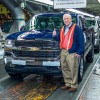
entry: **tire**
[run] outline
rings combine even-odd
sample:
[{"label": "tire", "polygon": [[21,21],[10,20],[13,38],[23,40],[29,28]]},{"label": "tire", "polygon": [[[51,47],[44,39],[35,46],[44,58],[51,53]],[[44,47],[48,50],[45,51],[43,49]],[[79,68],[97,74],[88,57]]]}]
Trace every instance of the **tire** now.
[{"label": "tire", "polygon": [[50,82],[52,80],[53,76],[54,75],[43,75],[43,81],[46,82]]},{"label": "tire", "polygon": [[99,53],[100,52],[100,48],[99,44],[96,49],[94,49],[95,54],[96,53]]},{"label": "tire", "polygon": [[82,80],[84,73],[84,69],[85,63],[83,58],[79,58],[78,61],[79,64],[78,67],[79,65],[78,70],[78,82],[79,84]]},{"label": "tire", "polygon": [[93,62],[94,56],[94,46],[93,46],[89,53],[88,53],[86,57],[86,61],[90,63],[91,62]]},{"label": "tire", "polygon": [[11,78],[14,79],[22,80],[23,79],[22,74],[18,73],[12,74],[14,73],[8,73]]}]

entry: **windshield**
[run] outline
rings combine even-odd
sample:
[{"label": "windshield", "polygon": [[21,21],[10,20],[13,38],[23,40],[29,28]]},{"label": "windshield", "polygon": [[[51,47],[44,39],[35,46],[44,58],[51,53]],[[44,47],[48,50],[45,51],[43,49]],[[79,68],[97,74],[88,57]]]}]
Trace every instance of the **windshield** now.
[{"label": "windshield", "polygon": [[86,25],[87,27],[94,26],[95,26],[95,22],[97,21],[93,20],[86,20]]},{"label": "windshield", "polygon": [[45,30],[50,29],[48,30],[53,30],[55,25],[54,26],[54,21],[52,17],[42,16],[38,16],[36,19],[35,30]]},{"label": "windshield", "polygon": [[[64,15],[57,15],[55,14],[51,16],[46,16],[44,15],[40,16],[42,15],[34,17],[23,27],[22,26],[22,30],[34,30],[32,29],[37,30],[51,30],[51,31],[55,29],[53,28],[58,29],[59,29],[64,25],[62,16]],[[72,19],[72,20],[75,24],[77,21],[75,16],[73,16]]]}]

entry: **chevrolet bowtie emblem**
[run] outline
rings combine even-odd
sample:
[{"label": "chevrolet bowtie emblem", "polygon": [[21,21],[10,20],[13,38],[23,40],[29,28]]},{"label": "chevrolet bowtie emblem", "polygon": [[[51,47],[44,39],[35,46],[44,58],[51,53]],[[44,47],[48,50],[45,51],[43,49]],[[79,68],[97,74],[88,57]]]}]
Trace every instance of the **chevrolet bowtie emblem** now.
[{"label": "chevrolet bowtie emblem", "polygon": [[41,49],[37,47],[31,47],[30,49],[33,51],[37,51]]}]

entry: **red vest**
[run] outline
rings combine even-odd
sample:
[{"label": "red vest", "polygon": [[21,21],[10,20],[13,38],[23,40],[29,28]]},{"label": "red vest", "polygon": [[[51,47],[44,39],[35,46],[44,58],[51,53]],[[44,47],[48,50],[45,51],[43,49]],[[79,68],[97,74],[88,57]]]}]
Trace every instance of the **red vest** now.
[{"label": "red vest", "polygon": [[73,42],[73,37],[74,31],[76,24],[73,24],[67,33],[65,37],[64,32],[64,25],[61,29],[60,34],[60,48],[63,49],[69,50],[72,46]]}]

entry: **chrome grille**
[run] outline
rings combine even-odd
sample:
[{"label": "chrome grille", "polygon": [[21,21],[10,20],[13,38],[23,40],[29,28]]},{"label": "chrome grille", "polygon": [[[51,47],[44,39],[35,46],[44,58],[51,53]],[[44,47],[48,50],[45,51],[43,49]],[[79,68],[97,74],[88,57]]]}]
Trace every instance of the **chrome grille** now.
[{"label": "chrome grille", "polygon": [[52,40],[26,40],[28,41],[24,40],[19,40],[21,41],[15,41],[15,46],[18,47],[37,47],[41,49],[34,51],[30,50],[26,50],[25,48],[25,50],[13,49],[13,54],[17,57],[26,57],[41,58],[56,58],[60,55],[59,42]]},{"label": "chrome grille", "polygon": [[59,42],[52,40],[54,41],[50,40],[29,40],[25,41],[27,40],[23,41],[25,40],[21,40],[19,41],[15,41],[15,46],[17,47],[21,46],[26,47],[38,47],[43,49],[44,47],[44,49],[48,48],[51,49],[49,48],[54,49],[59,49]]},{"label": "chrome grille", "polygon": [[13,50],[14,55],[18,57],[29,57],[40,58],[38,57],[47,58],[57,58],[59,56],[60,52],[61,51],[23,51],[17,50]]}]

